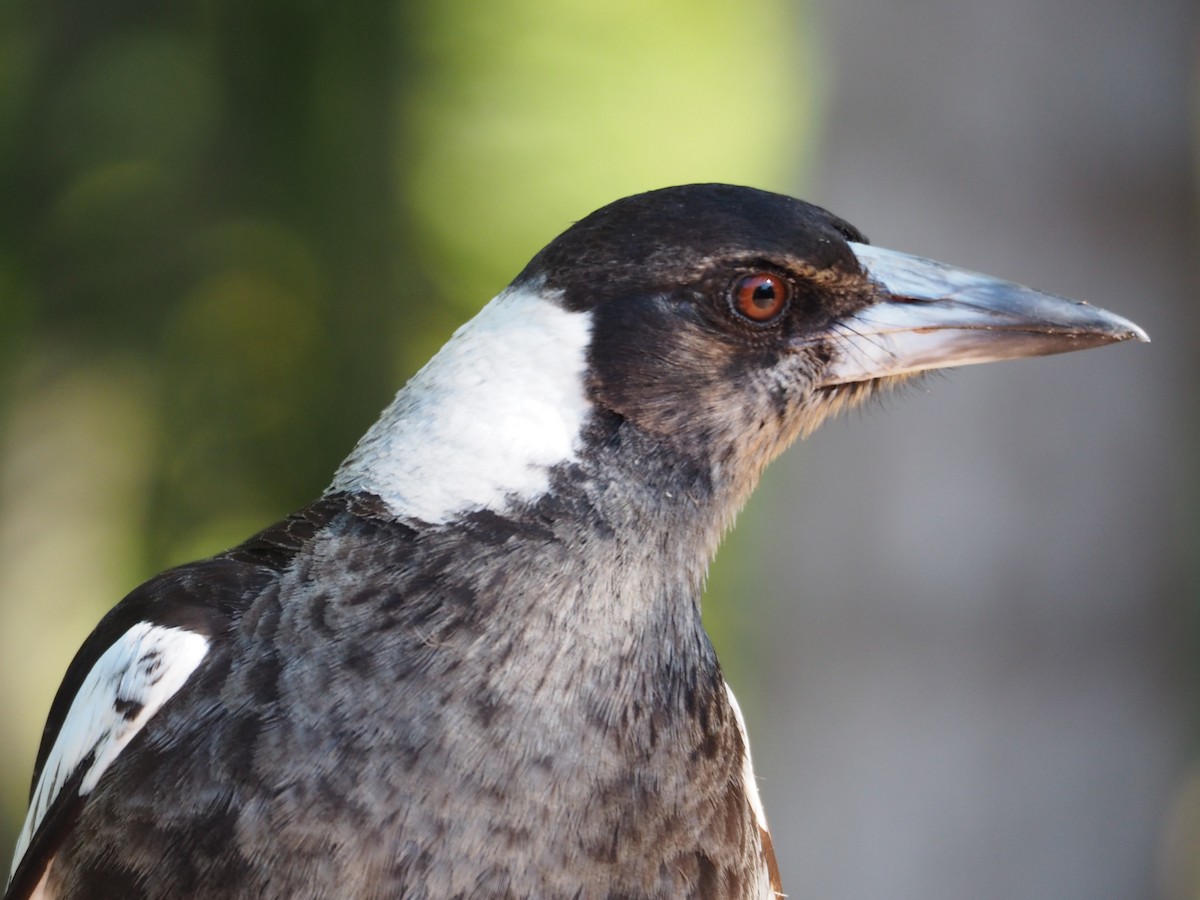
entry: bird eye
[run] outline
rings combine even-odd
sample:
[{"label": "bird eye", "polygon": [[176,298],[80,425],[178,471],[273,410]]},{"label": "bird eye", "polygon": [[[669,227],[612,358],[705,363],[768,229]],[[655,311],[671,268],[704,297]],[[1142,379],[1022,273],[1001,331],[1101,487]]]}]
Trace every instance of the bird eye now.
[{"label": "bird eye", "polygon": [[779,316],[786,304],[789,296],[788,284],[782,277],[769,273],[758,273],[738,278],[733,287],[732,304],[736,313],[756,323],[767,323]]}]

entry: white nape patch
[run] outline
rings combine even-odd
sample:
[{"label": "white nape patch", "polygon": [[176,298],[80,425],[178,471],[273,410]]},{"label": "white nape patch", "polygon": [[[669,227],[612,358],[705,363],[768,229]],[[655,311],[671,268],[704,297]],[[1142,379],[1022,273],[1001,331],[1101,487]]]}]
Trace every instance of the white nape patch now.
[{"label": "white nape patch", "polygon": [[726,692],[743,742],[744,753],[743,768],[742,772],[745,790],[758,827],[764,832],[769,833],[764,809],[758,791],[756,777],[753,770],[748,734],[740,707],[729,684],[725,683]]},{"label": "white nape patch", "polygon": [[367,492],[377,495],[398,515],[440,525],[471,509],[501,510],[507,498],[533,499],[548,490],[550,467],[575,459],[579,434],[590,409],[584,383],[592,315],[564,310],[553,297],[533,289],[510,289],[500,294],[460,329],[404,387],[338,470],[328,492]]},{"label": "white nape patch", "polygon": [[142,622],[127,631],[101,655],[79,688],[41,772],[27,815],[16,845],[11,873],[17,868],[42,820],[67,781],[83,766],[88,766],[79,788],[79,796],[86,796],[95,788],[101,776],[150,718],[182,687],[208,652],[209,640],[202,635],[183,629]]}]

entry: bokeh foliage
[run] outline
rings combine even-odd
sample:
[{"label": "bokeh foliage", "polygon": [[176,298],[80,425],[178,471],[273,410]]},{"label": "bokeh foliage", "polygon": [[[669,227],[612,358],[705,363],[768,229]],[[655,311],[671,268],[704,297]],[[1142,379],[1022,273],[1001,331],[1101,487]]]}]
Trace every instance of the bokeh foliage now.
[{"label": "bokeh foliage", "polygon": [[796,9],[780,0],[674,0],[648,5],[592,0],[422,4],[281,2],[89,3],[11,0],[0,8],[0,649],[0,786],[6,848],[23,814],[32,757],[52,692],[76,647],[103,611],[140,580],[165,566],[219,550],[320,493],[335,466],[402,380],[545,242],[571,221],[616,196],[671,183],[718,179],[788,190],[804,168],[818,48],[797,43]]}]

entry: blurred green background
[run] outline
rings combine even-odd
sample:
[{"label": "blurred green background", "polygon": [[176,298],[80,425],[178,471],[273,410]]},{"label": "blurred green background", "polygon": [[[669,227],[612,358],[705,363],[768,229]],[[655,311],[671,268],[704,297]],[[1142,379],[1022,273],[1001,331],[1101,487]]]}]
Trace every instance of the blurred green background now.
[{"label": "blurred green background", "polygon": [[777,465],[715,566],[704,611],[727,673],[743,703],[790,896],[833,898],[1200,898],[1200,769],[1196,761],[1196,404],[1200,318],[1195,271],[1195,0],[1049,0],[1000,5],[992,0],[679,0],[641,4],[594,0],[494,0],[490,3],[64,2],[0,4],[0,737],[0,851],[7,852],[23,816],[34,752],[54,690],[76,648],[106,608],[161,568],[221,550],[311,499],[405,378],[562,228],[615,197],[669,184],[720,179],[806,196],[851,219],[879,242],[1095,301],[1146,325],[1156,343],[953,375],[847,424],[829,426]]},{"label": "blurred green background", "polygon": [[167,566],[221,550],[320,494],[338,462],[399,386],[455,328],[505,285],[535,251],[574,220],[618,196],[687,180],[723,180],[787,189],[804,166],[817,99],[816,52],[756,53],[757,36],[791,24],[798,12],[771,0],[662,3],[648,9],[609,2],[502,0],[491,3],[9,3],[0,8],[0,619],[0,784],[3,806],[0,846],[9,847],[23,814],[33,753],[56,684],[78,644],[105,610],[136,583]]}]

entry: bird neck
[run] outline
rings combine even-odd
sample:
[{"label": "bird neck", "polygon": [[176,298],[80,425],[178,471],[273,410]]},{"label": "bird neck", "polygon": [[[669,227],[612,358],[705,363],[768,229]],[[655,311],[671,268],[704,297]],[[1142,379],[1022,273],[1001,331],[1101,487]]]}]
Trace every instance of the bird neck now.
[{"label": "bird neck", "polygon": [[[550,489],[532,504],[517,504],[498,521],[533,523],[551,537],[543,551],[563,577],[557,591],[548,592],[541,616],[590,637],[599,665],[636,647],[635,658],[646,669],[661,669],[664,676],[690,680],[719,672],[700,618],[700,599],[707,568],[732,512],[726,508],[736,500],[721,495],[708,462],[679,453],[615,415],[593,415],[577,460],[553,470]],[[708,673],[668,671],[682,658],[699,664]]]}]

